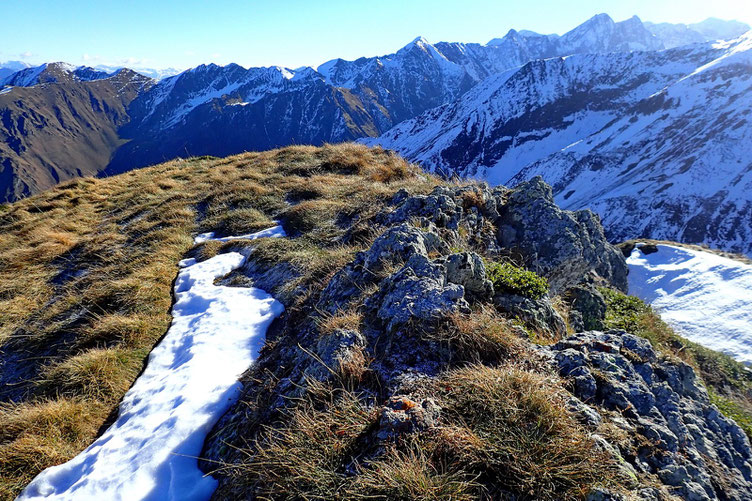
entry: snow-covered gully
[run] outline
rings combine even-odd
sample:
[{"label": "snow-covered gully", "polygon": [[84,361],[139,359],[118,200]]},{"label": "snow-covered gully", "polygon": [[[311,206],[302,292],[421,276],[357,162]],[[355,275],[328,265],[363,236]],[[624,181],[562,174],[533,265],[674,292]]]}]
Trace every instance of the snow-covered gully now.
[{"label": "snow-covered gully", "polygon": [[653,306],[663,319],[681,335],[692,341],[711,349],[723,352],[748,365],[752,365],[752,266],[708,252],[670,245],[657,245],[657,252],[646,254],[636,247],[628,260],[630,293],[639,297]]},{"label": "snow-covered gully", "polygon": [[[238,397],[240,386],[237,379],[256,357],[263,343],[268,325],[283,312],[283,305],[261,289],[217,286],[213,282],[242,265],[245,259],[240,253],[230,252],[199,263],[192,259],[182,260],[174,289],[176,300],[172,310],[173,320],[167,334],[151,353],[144,371],[123,399],[116,422],[96,441],[71,461],[45,470],[24,490],[19,499],[114,500],[189,500],[208,499],[216,488],[216,481],[199,471],[197,459],[206,436],[218,419]],[[284,237],[284,231],[279,226],[256,233],[236,238]],[[212,234],[202,234],[195,238],[197,243],[214,238]]]}]

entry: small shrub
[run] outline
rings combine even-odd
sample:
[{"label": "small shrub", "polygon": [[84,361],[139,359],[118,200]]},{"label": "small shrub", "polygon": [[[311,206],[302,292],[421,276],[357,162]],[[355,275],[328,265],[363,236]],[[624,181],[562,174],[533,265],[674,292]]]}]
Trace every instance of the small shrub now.
[{"label": "small shrub", "polygon": [[492,281],[497,292],[503,292],[517,295],[537,300],[545,296],[548,291],[548,283],[546,279],[531,271],[516,266],[507,262],[501,262],[485,261],[487,278]]},{"label": "small shrub", "polygon": [[607,305],[607,311],[605,321],[605,327],[612,329],[620,329],[631,333],[638,334],[641,329],[641,317],[646,314],[650,313],[650,307],[638,298],[634,296],[630,296],[609,288],[599,288],[606,301]]}]

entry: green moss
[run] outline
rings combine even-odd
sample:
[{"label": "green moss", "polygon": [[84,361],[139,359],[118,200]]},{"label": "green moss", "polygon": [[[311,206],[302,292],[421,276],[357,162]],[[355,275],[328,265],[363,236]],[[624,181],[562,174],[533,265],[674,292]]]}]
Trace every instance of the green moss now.
[{"label": "green moss", "polygon": [[548,291],[548,284],[547,280],[533,272],[524,269],[507,262],[502,262],[486,261],[485,264],[487,278],[493,282],[496,291],[522,296],[535,300],[542,298]]}]

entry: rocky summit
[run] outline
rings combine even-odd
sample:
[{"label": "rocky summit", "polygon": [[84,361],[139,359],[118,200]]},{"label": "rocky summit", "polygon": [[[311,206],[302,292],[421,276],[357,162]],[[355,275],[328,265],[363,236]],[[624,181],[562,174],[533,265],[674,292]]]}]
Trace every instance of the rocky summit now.
[{"label": "rocky summit", "polygon": [[[700,378],[688,364],[653,348],[647,339],[606,327],[606,302],[600,288],[626,292],[626,264],[621,252],[606,241],[598,217],[589,211],[563,212],[553,201],[550,187],[537,178],[512,189],[482,185],[439,186],[425,196],[399,191],[379,213],[347,226],[342,242],[357,238],[366,226],[378,237],[333,275],[325,286],[292,305],[271,330],[266,348],[245,378],[242,400],[223,417],[206,444],[204,468],[221,482],[214,499],[265,498],[284,491],[287,497],[347,497],[361,491],[386,500],[420,492],[378,476],[380,469],[416,468],[415,460],[429,470],[411,471],[439,489],[456,489],[457,498],[550,499],[687,499],[752,499],[752,449],[746,433],[712,404]],[[544,295],[534,295],[515,281],[491,280],[489,270],[498,260],[507,260],[548,282]],[[252,253],[242,275],[273,290],[282,288],[290,275],[263,273]],[[547,402],[533,402],[525,390],[528,377],[538,382]],[[484,411],[495,425],[504,424],[504,429],[490,429],[482,423]],[[559,432],[576,443],[577,451],[566,449]],[[537,466],[527,476],[516,471],[528,462]],[[550,412],[562,412],[557,422],[548,422]],[[496,401],[498,391],[511,393]],[[531,421],[527,412],[542,414]],[[536,447],[525,441],[535,436]]]}]

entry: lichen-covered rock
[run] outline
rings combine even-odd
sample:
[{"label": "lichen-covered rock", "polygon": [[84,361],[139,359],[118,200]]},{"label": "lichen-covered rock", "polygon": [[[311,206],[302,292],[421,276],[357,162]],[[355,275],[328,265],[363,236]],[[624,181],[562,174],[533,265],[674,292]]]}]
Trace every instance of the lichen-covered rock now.
[{"label": "lichen-covered rock", "polygon": [[376,274],[386,266],[408,261],[412,256],[427,256],[430,251],[445,254],[449,252],[449,247],[437,234],[431,231],[424,231],[408,224],[404,223],[390,228],[377,238],[367,251],[359,252],[354,261],[338,272],[323,291],[319,307],[330,313],[334,313],[361,293],[367,285],[375,283],[377,278]]},{"label": "lichen-covered rock", "polygon": [[553,339],[557,339],[566,335],[566,324],[562,318],[553,307],[548,297],[535,300],[521,296],[508,294],[498,294],[492,299],[497,309],[521,321],[530,329]]},{"label": "lichen-covered rock", "polygon": [[590,331],[573,335],[551,347],[550,351],[561,375],[572,379],[573,393],[586,403],[595,404],[619,413],[626,420],[620,425],[632,434],[640,434],[651,447],[642,446],[635,451],[621,451],[637,472],[654,474],[677,495],[685,499],[752,500],[752,449],[744,432],[732,421],[722,416],[710,402],[707,393],[698,381],[692,368],[683,363],[660,359],[647,340],[619,331],[602,332]]},{"label": "lichen-covered rock", "polygon": [[592,271],[622,291],[627,291],[627,267],[623,255],[607,241],[597,215],[588,210],[573,212],[561,210],[554,202],[551,188],[539,176],[530,181],[520,184],[510,193],[497,222],[500,244],[504,247],[516,249],[526,257],[529,267],[548,279],[552,292],[557,293],[577,284]]},{"label": "lichen-covered rock", "polygon": [[447,315],[452,313],[469,311],[469,306],[464,297],[464,286],[447,283],[444,265],[431,262],[426,256],[416,254],[397,272],[383,281],[378,292],[367,300],[366,306],[377,310],[377,316],[385,323],[387,332],[392,332],[409,321],[425,322],[438,320]]},{"label": "lichen-covered rock", "polygon": [[566,298],[570,304],[571,310],[579,314],[570,318],[570,324],[576,332],[581,332],[587,330],[599,330],[603,329],[607,306],[605,299],[601,293],[593,286],[589,285],[579,285],[569,289],[566,293]]},{"label": "lichen-covered rock", "polygon": [[481,257],[475,253],[465,252],[448,256],[446,263],[446,277],[448,282],[461,285],[465,288],[466,293],[472,296],[482,299],[488,299],[492,297],[494,291],[492,282],[486,278],[486,269]]}]

